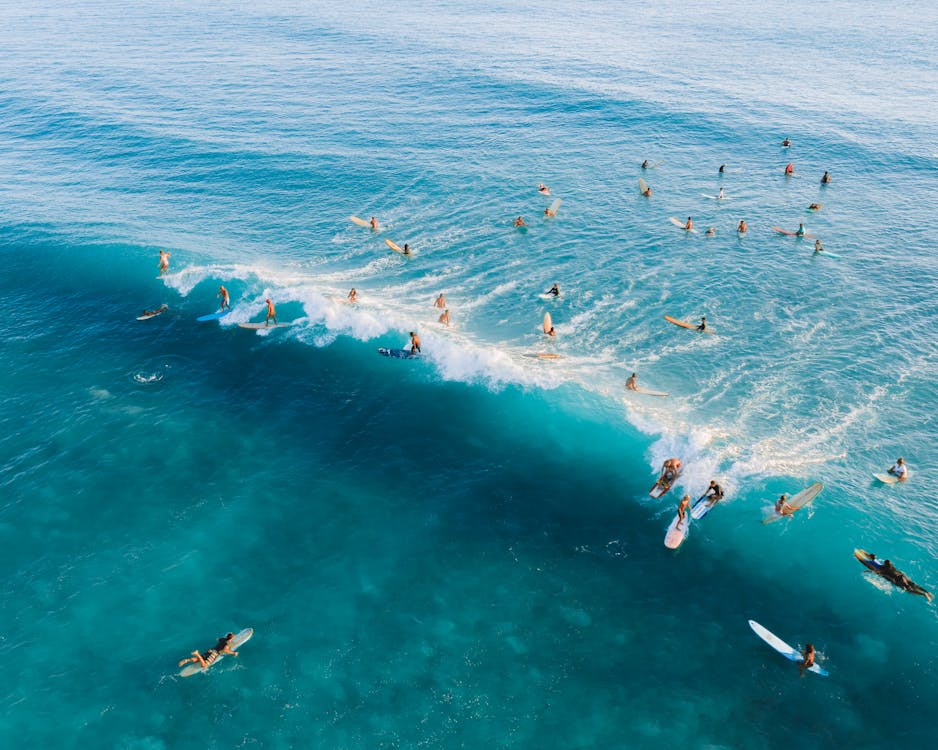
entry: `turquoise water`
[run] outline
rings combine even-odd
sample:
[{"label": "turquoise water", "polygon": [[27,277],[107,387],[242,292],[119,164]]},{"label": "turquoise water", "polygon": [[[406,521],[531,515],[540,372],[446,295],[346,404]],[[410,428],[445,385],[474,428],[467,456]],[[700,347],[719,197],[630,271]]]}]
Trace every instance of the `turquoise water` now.
[{"label": "turquoise water", "polygon": [[[936,738],[928,710],[938,696],[937,606],[864,576],[854,546],[888,557],[927,589],[938,590],[936,404],[938,277],[933,206],[938,183],[936,12],[916,5],[790,3],[758,17],[742,2],[706,9],[669,1],[649,6],[528,2],[364,4],[218,3],[32,3],[0,7],[0,300],[12,320],[0,344],[0,559],[2,566],[0,653],[9,679],[0,698],[0,743],[5,747],[203,748],[207,747],[924,748]],[[715,476],[728,495],[674,553],[661,544],[680,494],[698,495]],[[176,662],[227,631],[250,626],[255,639],[204,675],[179,680]],[[830,678],[803,677],[748,630],[751,617],[797,647],[813,641]],[[811,508],[785,523],[760,524],[771,500],[817,481],[826,486]],[[687,467],[678,489],[657,502],[646,495],[662,459],[679,455]],[[256,334],[234,323],[261,320],[267,295],[292,328]],[[374,349],[401,346],[418,329],[427,355],[419,362],[384,359]],[[903,454],[913,469],[908,485],[887,488],[871,478]],[[224,282],[235,308],[223,322],[198,323]],[[776,234],[804,222],[838,258],[812,257],[813,243]],[[691,320],[705,314],[718,335],[704,338],[665,323],[664,314]],[[686,235],[667,220],[690,216],[717,236]],[[431,301],[445,291],[454,327],[443,331]],[[667,400],[625,393],[630,372]],[[379,235],[349,223],[348,215],[380,218]],[[171,250],[170,275],[157,280],[158,248]],[[407,259],[386,250],[385,237],[415,249]],[[548,311],[560,335],[547,342],[539,329]],[[164,302],[170,310],[144,323],[134,317]],[[555,196],[564,200],[554,220],[539,215]],[[639,176],[655,190],[650,201],[637,194]],[[354,307],[340,301],[354,285],[362,301]],[[519,214],[531,225],[524,235],[510,226]],[[563,297],[539,297],[555,281]]]}]

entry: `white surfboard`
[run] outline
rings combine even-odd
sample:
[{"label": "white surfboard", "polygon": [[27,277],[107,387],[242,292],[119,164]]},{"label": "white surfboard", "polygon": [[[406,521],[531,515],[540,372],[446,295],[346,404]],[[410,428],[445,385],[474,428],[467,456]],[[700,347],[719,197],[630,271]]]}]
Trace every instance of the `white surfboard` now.
[{"label": "white surfboard", "polygon": [[555,216],[563,200],[557,197],[552,203],[548,209],[549,213],[545,215],[549,217]]},{"label": "white surfboard", "polygon": [[697,233],[697,229],[693,228],[689,230],[686,229],[686,222],[681,221],[675,217],[668,217],[669,221],[676,226],[692,233]]},{"label": "white surfboard", "polygon": [[238,327],[251,330],[263,330],[268,329],[288,327],[292,325],[292,321],[291,323],[277,323],[268,325],[264,323],[239,323]]},{"label": "white surfboard", "polygon": [[691,509],[691,517],[695,520],[699,520],[705,517],[715,505],[722,501],[712,501],[708,498],[700,497],[694,504]]},{"label": "white surfboard", "polygon": [[[797,493],[786,502],[796,511],[811,503],[823,488],[823,484],[819,483],[815,483],[807,488]],[[783,518],[789,517],[794,514],[784,515],[773,512],[771,515],[763,520],[764,524],[772,523]]]},{"label": "white surfboard", "polygon": [[896,484],[900,482],[900,478],[892,474],[884,473],[873,473],[873,477],[883,483],[888,484]]},{"label": "white surfboard", "polygon": [[544,334],[548,334],[553,327],[552,320],[549,312],[546,312],[543,319],[542,325]]},{"label": "white surfboard", "polygon": [[150,319],[156,317],[160,315],[168,309],[168,305],[162,304],[161,306],[154,310],[144,314],[136,317],[136,320],[141,321]]},{"label": "white surfboard", "polygon": [[680,520],[680,516],[676,514],[667,530],[664,542],[665,547],[672,549],[677,549],[684,541],[689,533],[690,521],[690,517],[687,513],[683,521]]},{"label": "white surfboard", "polygon": [[[749,620],[748,622],[753,631],[764,641],[779,653],[791,661],[796,662],[802,662],[804,658],[802,654],[755,621]],[[818,665],[814,664],[806,670],[822,676],[827,676],[830,674]]]},{"label": "white surfboard", "polygon": [[353,215],[349,217],[350,221],[356,224],[361,227],[370,228],[370,222]]},{"label": "white surfboard", "polygon": [[633,392],[645,395],[653,396],[658,397],[666,397],[670,394],[666,392],[660,392],[646,389],[642,388],[637,388],[633,389],[626,389]]},{"label": "white surfboard", "polygon": [[[225,654],[221,654],[206,668],[201,667],[197,662],[186,665],[178,674],[183,677],[188,677],[200,672],[205,672],[224,658]],[[232,650],[236,650],[242,645],[252,638],[254,632],[252,628],[246,628],[236,634],[230,645]]]}]

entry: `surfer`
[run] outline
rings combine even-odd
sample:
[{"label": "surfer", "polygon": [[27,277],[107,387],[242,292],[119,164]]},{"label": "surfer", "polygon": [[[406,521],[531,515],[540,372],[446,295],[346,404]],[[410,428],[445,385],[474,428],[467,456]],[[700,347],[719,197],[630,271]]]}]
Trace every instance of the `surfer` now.
[{"label": "surfer", "polygon": [[546,293],[555,297],[559,297],[560,293],[559,287],[557,283],[554,283],[550,289]]},{"label": "surfer", "polygon": [[546,330],[546,335],[550,336],[551,337],[556,337],[556,332],[554,326],[551,326],[547,332]]},{"label": "surfer", "polygon": [[652,190],[650,186],[646,186],[646,188],[645,189],[641,191],[641,195],[648,198],[652,197]]},{"label": "surfer", "polygon": [[806,232],[806,230],[803,223],[799,223],[799,226],[795,233],[796,238],[797,237],[801,237],[805,236]]},{"label": "surfer", "polygon": [[701,323],[697,326],[695,330],[702,332],[707,330],[706,316],[701,316]]},{"label": "surfer", "polygon": [[819,239],[816,239],[815,244],[814,250],[815,254],[823,253],[824,249]]},{"label": "surfer", "polygon": [[169,263],[169,258],[172,256],[169,252],[161,249],[159,252],[159,276],[161,276],[168,271]]},{"label": "surfer", "polygon": [[748,228],[747,224],[744,220],[740,220],[736,231],[740,234],[744,234],[747,232]]},{"label": "surfer", "polygon": [[708,500],[711,507],[724,498],[724,490],[715,480],[711,480],[708,488],[704,494],[702,499]]},{"label": "surfer", "polygon": [[410,331],[411,353],[412,356],[421,353],[421,345],[419,336],[416,332]]},{"label": "surfer", "polygon": [[790,516],[797,510],[787,503],[787,495],[783,493],[776,502],[774,507],[776,514],[784,516]]},{"label": "surfer", "polygon": [[168,309],[168,305],[162,304],[157,308],[153,310],[144,310],[141,315],[141,317],[145,316],[150,317],[159,314],[165,310]]},{"label": "surfer", "polygon": [[450,326],[450,315],[448,309],[445,309],[443,313],[438,317],[438,322],[448,327]]},{"label": "surfer", "polygon": [[221,298],[221,303],[220,310],[230,310],[230,298],[228,290],[222,285],[219,287],[219,291],[216,296]]},{"label": "surfer", "polygon": [[803,660],[799,665],[799,676],[803,676],[805,670],[809,669],[810,667],[814,666],[816,654],[813,644],[807,642],[805,649]]},{"label": "surfer", "polygon": [[709,227],[705,233],[706,238],[707,237],[712,237],[716,235],[716,228],[714,227]]},{"label": "surfer", "polygon": [[823,204],[817,203],[813,203],[809,205],[808,210],[815,211],[815,212],[821,209],[822,205]]},{"label": "surfer", "polygon": [[267,306],[265,322],[265,327],[269,326],[270,319],[273,319],[275,326],[277,323],[276,310],[274,304],[270,298],[267,298],[265,301]]},{"label": "surfer", "polygon": [[726,164],[721,164],[718,170],[719,174],[724,174],[725,172]]},{"label": "surfer", "polygon": [[676,478],[680,471],[682,466],[680,459],[676,458],[670,458],[663,463],[661,475],[659,479],[659,483],[669,486]]},{"label": "surfer", "polygon": [[403,254],[406,255],[410,255],[410,249],[408,243],[405,242],[403,249]]},{"label": "surfer", "polygon": [[676,528],[680,528],[686,519],[687,511],[690,507],[691,501],[689,495],[685,495],[681,500],[677,509],[678,521]]},{"label": "surfer", "polygon": [[637,391],[637,374],[633,372],[626,382],[625,387],[630,390]]},{"label": "surfer", "polygon": [[648,169],[650,165],[648,160],[646,159],[642,162],[641,167],[644,171]]},{"label": "surfer", "polygon": [[[879,566],[878,571],[880,574],[895,585],[910,593],[923,596],[930,602],[933,600],[933,595],[922,587],[914,582],[905,574],[896,568],[890,560],[886,559]],[[869,554],[870,561],[876,561],[876,554]]]},{"label": "surfer", "polygon": [[725,199],[724,187],[720,187],[716,198],[717,200],[721,200]]},{"label": "surfer", "polygon": [[549,196],[551,193],[549,187],[542,183],[538,183],[538,192]]},{"label": "surfer", "polygon": [[237,656],[238,652],[231,649],[230,645],[236,635],[229,632],[224,636],[219,638],[215,646],[207,650],[204,654],[196,650],[192,652],[192,656],[184,659],[179,662],[177,666],[181,667],[188,663],[198,662],[203,669],[207,668],[223,654]]},{"label": "surfer", "polygon": [[894,465],[888,469],[887,473],[898,477],[899,481],[906,481],[908,477],[908,469],[903,457],[899,457]]},{"label": "surfer", "polygon": [[792,162],[789,162],[785,168],[784,173],[787,177],[794,174],[794,167]]},{"label": "surfer", "polygon": [[553,211],[548,207],[549,208],[545,208],[544,213],[545,217],[551,217],[555,216],[555,212]]},{"label": "surfer", "polygon": [[513,222],[513,227],[522,227],[527,226],[526,222],[524,221],[523,216],[518,216]]},{"label": "surfer", "polygon": [[357,291],[355,288],[351,288],[347,296],[348,301],[351,303],[357,303]]},{"label": "surfer", "polygon": [[693,229],[693,222],[692,217],[689,216],[686,223],[685,223],[684,228],[687,232]]},{"label": "surfer", "polygon": [[444,309],[446,306],[446,302],[445,298],[444,293],[441,292],[434,302],[434,308]]},{"label": "surfer", "polygon": [[371,229],[377,231],[379,228],[377,220],[375,216],[371,216],[369,222]]},{"label": "surfer", "polygon": [[786,137],[781,143],[782,147],[783,147],[787,148],[791,146],[791,142],[789,138]]},{"label": "surfer", "polygon": [[832,178],[831,177],[828,171],[825,171],[821,179],[821,184],[828,184],[830,183]]}]

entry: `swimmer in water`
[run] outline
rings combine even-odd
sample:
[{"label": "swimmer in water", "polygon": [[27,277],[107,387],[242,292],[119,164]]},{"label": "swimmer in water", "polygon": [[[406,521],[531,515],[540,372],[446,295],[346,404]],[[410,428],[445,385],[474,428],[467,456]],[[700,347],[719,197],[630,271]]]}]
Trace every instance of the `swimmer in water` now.
[{"label": "swimmer in water", "polygon": [[449,310],[445,309],[443,313],[438,317],[438,322],[446,326],[446,327],[450,327],[450,317]]},{"label": "swimmer in water", "polygon": [[747,224],[744,220],[740,220],[736,231],[740,234],[744,234],[747,232],[748,228]]},{"label": "swimmer in water", "polygon": [[712,237],[716,235],[716,228],[714,227],[709,227],[706,232],[705,235],[707,237]]}]

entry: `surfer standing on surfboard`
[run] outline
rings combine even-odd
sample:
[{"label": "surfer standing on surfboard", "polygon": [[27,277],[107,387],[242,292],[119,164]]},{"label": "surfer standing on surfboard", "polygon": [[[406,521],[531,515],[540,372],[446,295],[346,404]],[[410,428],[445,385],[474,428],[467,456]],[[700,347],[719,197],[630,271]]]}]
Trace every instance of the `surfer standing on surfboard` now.
[{"label": "surfer standing on surfboard", "polygon": [[277,323],[276,310],[274,304],[270,298],[267,298],[265,301],[267,306],[265,322],[265,327],[269,326],[270,319],[273,319],[275,326]]},{"label": "surfer standing on surfboard", "polygon": [[421,353],[421,344],[419,336],[416,332],[411,331],[409,334],[411,343],[411,355],[413,355]]},{"label": "surfer standing on surfboard", "polygon": [[160,259],[159,262],[159,275],[161,276],[168,271],[169,263],[169,258],[172,256],[169,252],[161,249],[159,252]]},{"label": "surfer standing on surfboard", "polygon": [[685,495],[681,500],[677,509],[678,521],[676,528],[679,528],[686,521],[687,511],[690,507],[691,501],[689,495]]},{"label": "surfer standing on surfboard", "polygon": [[222,285],[219,287],[219,291],[216,296],[221,298],[220,310],[230,310],[230,298],[228,290]]}]

